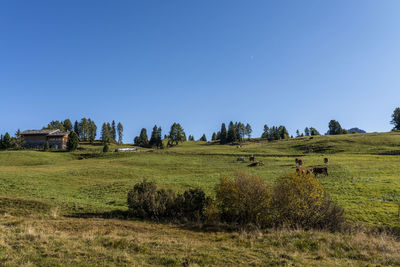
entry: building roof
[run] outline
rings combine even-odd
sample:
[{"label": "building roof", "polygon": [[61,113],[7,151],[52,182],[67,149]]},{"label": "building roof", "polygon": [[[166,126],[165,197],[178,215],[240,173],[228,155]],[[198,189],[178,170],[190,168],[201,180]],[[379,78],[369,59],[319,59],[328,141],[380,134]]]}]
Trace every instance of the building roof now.
[{"label": "building roof", "polygon": [[58,129],[54,129],[50,130],[48,129],[44,129],[46,130],[26,130],[21,133],[21,135],[38,135],[55,136],[64,136],[69,134],[69,132],[63,132]]}]

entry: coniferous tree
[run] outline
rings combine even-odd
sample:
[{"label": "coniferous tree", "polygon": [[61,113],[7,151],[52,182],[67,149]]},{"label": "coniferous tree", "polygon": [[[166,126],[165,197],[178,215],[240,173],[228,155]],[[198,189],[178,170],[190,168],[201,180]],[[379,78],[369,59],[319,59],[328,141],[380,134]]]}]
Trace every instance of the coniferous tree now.
[{"label": "coniferous tree", "polygon": [[109,142],[111,142],[113,140],[112,137],[112,130],[111,126],[109,122],[106,123],[108,131]]},{"label": "coniferous tree", "polygon": [[261,138],[264,138],[269,139],[269,127],[265,124],[263,128],[263,134],[262,132]]},{"label": "coniferous tree", "polygon": [[101,138],[104,144],[105,143],[106,143],[110,142],[110,138],[108,125],[105,123],[103,123],[101,131]]},{"label": "coniferous tree", "polygon": [[112,121],[111,132],[111,138],[112,138],[115,143],[117,139],[116,132],[117,134],[116,129],[116,124],[114,120]]},{"label": "coniferous tree", "polygon": [[89,131],[88,135],[89,133],[89,140],[92,144],[93,143],[96,137],[97,133],[97,127],[94,121],[92,121],[89,117],[88,121]]},{"label": "coniferous tree", "polygon": [[149,143],[147,134],[147,130],[144,128],[142,128],[139,136],[140,140],[139,138],[139,145],[143,147],[147,146]]},{"label": "coniferous tree", "polygon": [[80,133],[79,138],[80,136],[81,140],[88,140],[89,136],[89,127],[88,120],[86,118],[82,118],[80,123],[79,124],[79,129]]},{"label": "coniferous tree", "polygon": [[246,134],[248,137],[249,140],[251,137],[252,132],[252,128],[250,124],[248,122],[246,125]]},{"label": "coniferous tree", "polygon": [[68,132],[72,131],[72,124],[70,120],[71,119],[66,119],[65,121],[64,119],[63,126],[65,131],[70,131]]},{"label": "coniferous tree", "polygon": [[227,143],[231,143],[236,141],[237,139],[237,135],[236,137],[237,132],[236,131],[235,126],[232,121],[229,124],[228,128],[227,137]]},{"label": "coniferous tree", "polygon": [[216,140],[220,140],[221,136],[221,131],[218,131],[216,135]]},{"label": "coniferous tree", "polygon": [[298,129],[296,131],[296,137],[300,137],[301,135]]},{"label": "coniferous tree", "polygon": [[1,141],[1,145],[2,149],[8,149],[12,148],[12,141],[11,137],[7,131],[4,136],[0,139],[2,139]]},{"label": "coniferous tree", "polygon": [[227,132],[226,128],[225,123],[222,123],[220,132],[220,136],[219,141],[220,139],[220,144],[226,144],[227,142]]},{"label": "coniferous tree", "polygon": [[189,141],[194,141],[194,136],[193,135],[189,135],[188,140]]},{"label": "coniferous tree", "polygon": [[308,127],[306,127],[304,131],[305,136],[310,136],[310,131]]},{"label": "coniferous tree", "polygon": [[76,120],[74,124],[74,131],[79,137],[80,133],[79,128],[79,124],[77,120]]},{"label": "coniferous tree", "polygon": [[218,140],[217,139],[217,134],[214,132],[213,132],[211,140],[214,141]]},{"label": "coniferous tree", "polygon": [[157,144],[158,136],[158,128],[156,124],[153,128],[149,142],[149,145],[152,147],[156,145]]},{"label": "coniferous tree", "polygon": [[66,130],[65,129],[63,124],[64,123],[57,120],[53,121],[52,121],[46,126],[48,127],[43,127],[43,129],[52,129],[50,130],[58,129],[62,131]]},{"label": "coniferous tree", "polygon": [[396,108],[393,113],[392,116],[391,124],[395,125],[394,126],[393,131],[400,130],[400,108]]},{"label": "coniferous tree", "polygon": [[335,135],[342,134],[343,132],[343,130],[339,122],[335,120],[331,120],[329,123],[329,129],[328,134],[331,135]]},{"label": "coniferous tree", "polygon": [[15,134],[15,147],[18,149],[22,148],[24,140],[23,139],[22,135],[21,134],[21,130],[20,132],[19,128]]},{"label": "coniferous tree", "polygon": [[206,135],[204,133],[201,138],[200,137],[199,141],[207,141]]},{"label": "coniferous tree", "polygon": [[156,145],[158,148],[162,149],[164,148],[162,140],[162,131],[161,127],[158,127],[157,132],[157,140]]},{"label": "coniferous tree", "polygon": [[73,131],[69,134],[67,144],[67,149],[68,151],[72,151],[76,150],[79,144],[79,138],[77,134]]},{"label": "coniferous tree", "polygon": [[118,141],[121,145],[122,144],[123,136],[123,126],[121,122],[119,122],[117,126],[118,137]]},{"label": "coniferous tree", "polygon": [[173,123],[173,124],[171,127],[170,132],[168,138],[168,145],[170,146],[179,144],[179,142],[183,142],[186,141],[186,135],[182,127],[179,123]]},{"label": "coniferous tree", "polygon": [[321,134],[315,129],[316,128],[310,127],[310,128],[310,135],[312,136],[316,136]]},{"label": "coniferous tree", "polygon": [[289,137],[289,135],[287,130],[285,126],[280,126],[279,129],[279,139],[288,139]]}]

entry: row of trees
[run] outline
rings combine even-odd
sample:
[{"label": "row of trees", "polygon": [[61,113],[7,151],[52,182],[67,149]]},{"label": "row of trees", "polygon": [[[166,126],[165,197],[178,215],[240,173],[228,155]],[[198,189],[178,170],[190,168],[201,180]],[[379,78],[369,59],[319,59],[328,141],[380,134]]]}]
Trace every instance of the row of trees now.
[{"label": "row of trees", "polygon": [[[118,138],[118,143],[122,143],[123,135],[123,127],[122,123],[119,122],[117,126],[114,120],[113,120],[111,124],[108,122],[104,122],[102,126],[101,133],[101,139],[104,143],[117,142],[117,136]],[[118,133],[118,137],[117,135]]]},{"label": "row of trees", "polygon": [[[82,118],[79,122],[76,120],[73,126],[70,119],[66,119],[63,121],[57,121],[59,120],[52,121],[45,127],[42,129],[58,129],[62,131],[74,131],[77,135],[80,140],[94,142],[96,138],[97,134],[97,126],[93,120],[89,118]],[[104,142],[117,142],[122,143],[123,133],[123,125],[119,122],[117,126],[114,120],[110,123],[104,123],[102,127],[101,134],[101,140]],[[118,133],[118,139],[116,138]]]},{"label": "row of trees", "polygon": [[163,148],[162,135],[162,131],[161,127],[157,127],[157,125],[154,125],[151,135],[150,140],[148,139],[147,130],[144,128],[141,129],[140,135],[135,137],[134,140],[134,144],[138,146],[145,147],[152,147]]},{"label": "row of trees", "polygon": [[[219,140],[220,144],[224,144],[237,142],[241,142],[246,136],[251,139],[252,129],[249,123],[245,124],[241,122],[236,122],[234,123],[231,121],[228,126],[227,130],[226,127],[225,123],[221,123],[221,129],[216,134],[215,131],[212,135],[212,141],[216,141]],[[202,141],[206,141],[206,138],[204,134],[201,139]]]}]

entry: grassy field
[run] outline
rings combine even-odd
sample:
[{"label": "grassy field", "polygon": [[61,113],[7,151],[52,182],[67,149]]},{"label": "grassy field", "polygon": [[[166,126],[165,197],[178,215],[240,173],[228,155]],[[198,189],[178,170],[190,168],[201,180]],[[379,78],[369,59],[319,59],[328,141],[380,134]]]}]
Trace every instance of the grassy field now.
[{"label": "grassy field", "polygon": [[[395,237],[383,234],[372,236],[362,232],[348,233],[337,233],[273,230],[266,232],[238,233],[207,232],[182,226],[112,218],[103,220],[102,214],[118,210],[126,210],[126,196],[128,191],[136,183],[146,179],[157,182],[160,187],[182,191],[188,188],[200,187],[212,196],[214,187],[221,176],[231,175],[238,170],[262,177],[271,183],[282,174],[293,171],[296,167],[294,159],[299,156],[305,161],[305,168],[322,165],[324,156],[329,158],[329,177],[317,177],[335,201],[344,207],[348,221],[361,227],[381,227],[400,228],[399,208],[400,194],[400,132],[310,137],[272,142],[255,139],[245,142],[240,148],[232,145],[219,145],[202,142],[186,142],[176,147],[158,151],[144,150],[140,153],[101,153],[102,146],[82,145],[84,149],[73,153],[32,151],[0,151],[0,265],[75,265],[79,266],[98,265],[193,265],[318,265],[323,266],[380,264],[385,265],[400,265],[400,244]],[[265,166],[251,167],[236,161],[237,156],[248,156],[252,154]]]}]

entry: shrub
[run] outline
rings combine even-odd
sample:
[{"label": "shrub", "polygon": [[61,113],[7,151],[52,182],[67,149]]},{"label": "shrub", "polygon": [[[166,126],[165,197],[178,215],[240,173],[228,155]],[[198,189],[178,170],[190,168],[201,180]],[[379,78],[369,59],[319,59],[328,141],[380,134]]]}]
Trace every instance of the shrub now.
[{"label": "shrub", "polygon": [[157,190],[155,183],[146,181],[140,183],[135,185],[133,189],[128,192],[128,198],[127,200],[130,213],[135,217],[146,219],[150,219],[159,220],[162,218],[168,217],[172,215],[174,206],[175,194],[169,190],[167,191],[163,189]]},{"label": "shrub", "polygon": [[197,188],[193,189],[186,190],[183,194],[179,194],[176,199],[175,204],[175,209],[178,216],[187,220],[193,221],[204,220],[205,216],[204,212],[206,208],[211,202],[211,198],[207,197],[206,196],[203,190]]},{"label": "shrub", "polygon": [[280,177],[277,181],[273,189],[273,205],[275,213],[274,220],[275,224],[292,226],[299,226],[306,229],[313,228],[327,228],[333,230],[339,228],[343,221],[343,209],[339,207],[334,203],[330,201],[328,196],[318,181],[312,174],[298,173],[293,173]]},{"label": "shrub", "polygon": [[79,144],[79,138],[77,134],[73,131],[69,134],[67,144],[67,149],[68,151],[72,151],[76,150]]},{"label": "shrub", "polygon": [[219,210],[221,221],[242,225],[249,224],[253,224],[260,227],[266,227],[271,224],[271,212],[270,208],[271,200],[271,191],[270,186],[265,183],[261,178],[248,176],[243,173],[237,173],[232,181],[226,177],[222,178],[220,182],[215,189],[217,206]]},{"label": "shrub", "polygon": [[103,151],[104,153],[109,152],[109,147],[107,143],[105,143],[103,147]]},{"label": "shrub", "polygon": [[50,148],[49,143],[50,142],[46,141],[44,147],[44,151],[49,151]]}]

